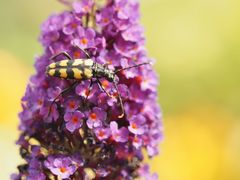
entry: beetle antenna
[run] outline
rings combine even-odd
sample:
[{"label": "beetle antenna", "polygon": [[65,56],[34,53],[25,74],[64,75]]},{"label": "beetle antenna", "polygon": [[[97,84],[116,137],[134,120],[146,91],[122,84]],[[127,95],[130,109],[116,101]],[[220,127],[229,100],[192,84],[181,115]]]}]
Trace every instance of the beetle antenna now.
[{"label": "beetle antenna", "polygon": [[91,58],[87,51],[84,49],[83,49],[77,45],[74,46],[78,48],[83,52],[84,52],[86,56],[90,59]]},{"label": "beetle antenna", "polygon": [[69,8],[72,4],[73,3],[66,1],[68,0],[58,0],[59,2],[64,4],[65,5],[69,6]]},{"label": "beetle antenna", "polygon": [[113,81],[114,86],[118,94],[118,97],[120,104],[122,112],[121,115],[118,116],[118,118],[122,118],[124,115],[125,114],[122,100],[121,96],[118,89],[117,85],[115,81]]},{"label": "beetle antenna", "polygon": [[151,64],[151,62],[146,62],[142,63],[135,65],[124,68],[120,69],[114,71],[115,74],[121,71],[122,71],[133,68],[138,67],[144,65]]}]

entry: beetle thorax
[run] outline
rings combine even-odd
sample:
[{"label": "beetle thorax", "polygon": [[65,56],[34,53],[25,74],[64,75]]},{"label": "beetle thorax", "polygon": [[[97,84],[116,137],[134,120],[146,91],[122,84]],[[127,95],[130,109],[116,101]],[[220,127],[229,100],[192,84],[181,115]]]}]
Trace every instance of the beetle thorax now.
[{"label": "beetle thorax", "polygon": [[106,76],[105,76],[107,80],[111,82],[115,81],[115,73],[111,70],[108,71],[110,72],[107,72]]},{"label": "beetle thorax", "polygon": [[109,68],[103,66],[103,65],[96,63],[93,66],[93,76],[97,78],[101,78],[103,77],[107,79],[108,81],[113,82],[115,79],[115,75],[114,71],[109,69]]}]

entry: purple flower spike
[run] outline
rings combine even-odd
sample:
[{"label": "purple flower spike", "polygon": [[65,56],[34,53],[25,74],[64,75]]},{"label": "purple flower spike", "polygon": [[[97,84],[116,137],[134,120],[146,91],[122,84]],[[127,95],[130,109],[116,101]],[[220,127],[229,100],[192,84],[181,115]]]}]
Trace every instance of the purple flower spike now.
[{"label": "purple flower spike", "polygon": [[70,132],[74,132],[77,129],[81,127],[83,122],[84,114],[78,111],[76,111],[72,113],[69,112],[64,115],[64,119],[66,123],[67,121],[66,125],[66,127]]},{"label": "purple flower spike", "polygon": [[106,118],[106,113],[100,108],[95,107],[92,111],[88,113],[88,116],[87,125],[90,129],[98,127],[102,125],[102,123]]},{"label": "purple flower spike", "polygon": [[[19,129],[21,133],[17,143],[20,147],[20,154],[25,163],[18,166],[19,173],[12,175],[11,179],[40,179],[124,179],[128,180],[141,178],[148,179],[157,179],[157,174],[149,174],[149,167],[143,165],[144,158],[143,151],[147,151],[149,157],[157,156],[159,144],[163,137],[162,114],[157,101],[157,87],[159,80],[151,65],[154,61],[147,56],[143,28],[140,24],[139,0],[107,0],[103,1],[85,0],[57,0],[68,6],[69,10],[50,16],[42,25],[39,39],[43,47],[43,54],[36,57],[35,68],[36,74],[32,75],[24,96],[22,100],[22,111],[19,115],[20,121]],[[67,53],[76,62],[68,61]],[[52,70],[46,74],[46,69]],[[147,64],[139,66],[142,62]]]}]

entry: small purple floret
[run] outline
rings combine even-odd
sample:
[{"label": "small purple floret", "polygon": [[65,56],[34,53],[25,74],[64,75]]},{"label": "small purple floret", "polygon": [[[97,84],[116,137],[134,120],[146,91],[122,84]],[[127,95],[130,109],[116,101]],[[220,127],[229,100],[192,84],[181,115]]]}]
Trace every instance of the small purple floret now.
[{"label": "small purple floret", "polygon": [[129,131],[133,133],[133,134],[140,135],[144,133],[145,132],[145,128],[146,128],[144,124],[146,123],[146,118],[145,120],[144,116],[140,115],[136,116],[132,116],[130,119],[130,125],[128,127]]},{"label": "small purple floret", "polygon": [[66,157],[61,157],[57,158],[51,157],[45,162],[45,166],[54,174],[58,176],[63,179],[69,178],[69,176],[70,176],[75,172],[77,168],[76,167],[71,159],[72,158]]},{"label": "small purple floret", "polygon": [[127,129],[124,127],[123,127],[119,129],[118,128],[118,124],[114,121],[113,120],[110,124],[111,133],[112,135],[112,139],[117,142],[126,142],[128,141],[128,137],[129,133]]},{"label": "small purple floret", "polygon": [[69,112],[64,115],[64,119],[66,123],[66,127],[70,132],[74,132],[75,130],[80,128],[81,127],[83,122],[84,114],[78,111],[74,111],[76,112]]},{"label": "small purple floret", "polygon": [[96,108],[92,108],[94,109],[86,114],[88,114],[87,126],[91,129],[101,126],[102,126],[102,122],[105,121],[106,117],[106,112],[105,112],[100,108],[94,107]]}]

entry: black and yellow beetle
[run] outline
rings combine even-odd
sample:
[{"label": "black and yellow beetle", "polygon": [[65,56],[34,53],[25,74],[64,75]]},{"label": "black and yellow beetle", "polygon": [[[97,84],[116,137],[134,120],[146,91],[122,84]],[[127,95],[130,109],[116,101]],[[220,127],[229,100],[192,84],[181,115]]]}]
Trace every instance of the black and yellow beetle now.
[{"label": "black and yellow beetle", "polygon": [[73,87],[80,81],[85,80],[91,80],[90,86],[89,87],[89,91],[91,90],[93,83],[92,78],[96,78],[97,83],[102,90],[110,97],[112,97],[103,87],[99,79],[100,78],[105,78],[110,82],[112,82],[118,94],[118,97],[122,112],[118,117],[121,118],[124,116],[124,111],[122,99],[117,86],[116,75],[118,72],[135,67],[138,67],[142,65],[150,64],[151,63],[147,62],[128,67],[116,70],[111,70],[105,66],[100,64],[93,61],[87,52],[79,47],[87,56],[89,58],[85,59],[72,59],[70,55],[66,52],[61,52],[51,57],[51,60],[53,60],[57,57],[61,55],[64,55],[67,59],[62,60],[52,63],[48,65],[46,70],[46,74],[50,76],[57,77],[65,79],[72,79],[76,80],[71,86],[71,87],[64,89],[54,100],[51,105],[56,101],[59,96],[65,93]]}]

